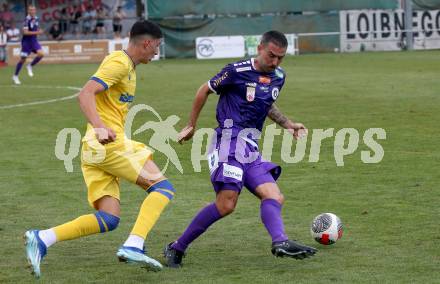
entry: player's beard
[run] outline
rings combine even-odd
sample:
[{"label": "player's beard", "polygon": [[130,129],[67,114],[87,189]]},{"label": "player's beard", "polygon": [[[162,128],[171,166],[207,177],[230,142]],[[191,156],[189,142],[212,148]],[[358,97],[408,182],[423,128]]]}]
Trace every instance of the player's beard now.
[{"label": "player's beard", "polygon": [[277,66],[273,67],[267,64],[266,63],[261,57],[257,57],[256,59],[258,63],[259,67],[260,68],[262,72],[268,73],[272,72],[277,68],[275,67]]}]

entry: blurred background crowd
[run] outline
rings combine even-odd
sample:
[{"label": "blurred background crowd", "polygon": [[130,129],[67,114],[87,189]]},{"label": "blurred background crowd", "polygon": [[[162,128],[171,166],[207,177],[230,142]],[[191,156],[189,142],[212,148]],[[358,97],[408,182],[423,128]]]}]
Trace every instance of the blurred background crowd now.
[{"label": "blurred background crowd", "polygon": [[[125,3],[114,3],[110,5],[102,1],[70,1],[57,1],[66,4],[51,6],[48,2],[46,7],[40,2],[37,8],[37,14],[40,20],[40,26],[45,32],[38,38],[41,40],[58,40],[81,39],[115,39],[127,36],[127,31],[123,29],[124,22],[129,21],[135,21],[136,15],[130,15],[132,8],[121,6]],[[0,2],[0,24],[1,44],[6,36],[8,42],[19,42],[21,38],[21,31],[25,15],[24,9],[25,5],[21,3],[13,2]],[[19,9],[22,13],[16,13]]]}]

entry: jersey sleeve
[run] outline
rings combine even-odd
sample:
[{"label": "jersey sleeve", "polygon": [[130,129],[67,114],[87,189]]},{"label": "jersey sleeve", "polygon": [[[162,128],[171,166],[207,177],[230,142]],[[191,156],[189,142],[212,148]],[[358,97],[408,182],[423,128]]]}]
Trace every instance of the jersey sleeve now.
[{"label": "jersey sleeve", "polygon": [[210,89],[214,92],[218,94],[222,93],[226,88],[234,83],[234,69],[232,65],[228,64],[217,74],[208,81],[208,85]]},{"label": "jersey sleeve", "polygon": [[102,63],[97,71],[90,79],[95,81],[101,84],[106,90],[121,81],[128,73],[128,68],[124,62],[116,58],[109,58]]},{"label": "jersey sleeve", "polygon": [[23,26],[22,28],[26,30],[29,30],[29,26],[30,22],[28,18],[26,17],[24,21],[23,22]]},{"label": "jersey sleeve", "polygon": [[281,82],[279,86],[280,90],[280,92],[283,87],[285,83],[286,78],[286,74],[284,70],[281,68],[279,66],[275,72],[276,76],[281,79]]}]

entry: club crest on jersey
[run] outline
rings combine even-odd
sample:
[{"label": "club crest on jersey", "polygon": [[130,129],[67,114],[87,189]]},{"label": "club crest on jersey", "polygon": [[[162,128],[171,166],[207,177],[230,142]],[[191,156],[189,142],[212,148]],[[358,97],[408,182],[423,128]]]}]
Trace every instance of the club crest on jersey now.
[{"label": "club crest on jersey", "polygon": [[270,77],[263,76],[259,76],[259,83],[266,84],[270,84],[271,82],[271,81]]},{"label": "club crest on jersey", "polygon": [[256,88],[254,87],[250,87],[248,86],[246,90],[246,98],[248,102],[250,102],[254,101],[255,97]]},{"label": "club crest on jersey", "polygon": [[279,94],[279,89],[276,87],[275,86],[272,90],[272,96],[273,100],[276,100],[278,98]]}]

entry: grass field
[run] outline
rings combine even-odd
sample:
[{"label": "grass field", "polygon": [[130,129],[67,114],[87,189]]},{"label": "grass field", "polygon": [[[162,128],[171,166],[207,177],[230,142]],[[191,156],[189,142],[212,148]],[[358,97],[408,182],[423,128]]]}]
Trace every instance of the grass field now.
[{"label": "grass field", "polygon": [[[360,145],[354,154],[345,157],[345,167],[337,167],[333,153],[334,136],[323,141],[319,163],[308,163],[308,149],[304,161],[294,164],[283,163],[280,158],[281,136],[276,137],[272,159],[284,168],[279,184],[287,200],[283,212],[287,231],[290,236],[321,249],[314,258],[302,261],[274,258],[270,252],[270,239],[259,219],[259,202],[245,190],[233,215],[218,222],[191,246],[181,271],[167,269],[158,273],[148,272],[137,267],[120,264],[115,257],[116,250],[129,233],[145,193],[127,182],[122,184],[122,213],[120,227],[114,232],[58,244],[51,248],[41,267],[43,283],[138,283],[369,283],[438,283],[440,278],[439,182],[440,155],[438,150],[440,117],[439,51],[423,52],[307,55],[287,58],[282,65],[288,74],[286,84],[277,103],[284,113],[302,122],[310,129],[355,128],[361,135]],[[51,227],[92,211],[87,204],[86,188],[81,174],[79,157],[74,158],[74,173],[67,173],[62,162],[56,158],[54,150],[57,133],[64,128],[77,128],[84,134],[85,121],[75,99],[47,104],[1,109],[5,106],[58,98],[73,95],[75,91],[53,86],[68,86],[81,87],[97,68],[97,64],[82,65],[41,65],[35,68],[36,77],[29,79],[23,69],[21,87],[11,86],[12,67],[0,69],[0,116],[1,127],[0,150],[0,254],[0,283],[34,282],[26,269],[22,235],[27,229]],[[143,103],[151,105],[164,117],[175,114],[182,118],[178,125],[179,129],[185,125],[195,90],[228,61],[165,60],[137,68],[138,84],[135,104]],[[184,168],[183,176],[172,166],[166,173],[178,190],[178,194],[147,239],[149,254],[160,259],[163,246],[181,233],[198,210],[214,198],[208,176],[208,166],[203,164],[201,173],[193,173],[190,159],[191,143],[182,146],[174,145]],[[314,242],[309,233],[310,224],[314,216],[323,212],[333,212],[340,216],[345,226],[344,237],[334,246],[322,246]],[[363,131],[375,127],[386,129],[387,139],[378,141],[386,154],[379,164],[366,164],[361,161],[361,150],[369,149],[362,142]],[[200,117],[199,127],[214,127],[216,97],[212,95]],[[150,118],[143,112],[135,121],[139,124]],[[134,138],[148,144],[148,133]],[[164,158],[158,153],[156,162],[163,163]]]}]

